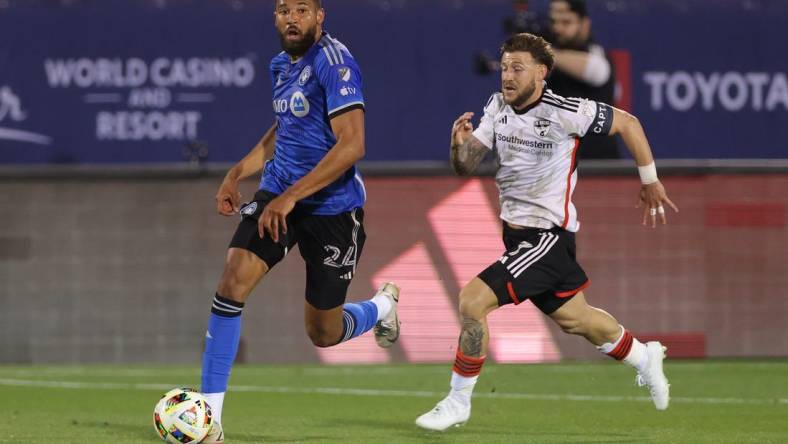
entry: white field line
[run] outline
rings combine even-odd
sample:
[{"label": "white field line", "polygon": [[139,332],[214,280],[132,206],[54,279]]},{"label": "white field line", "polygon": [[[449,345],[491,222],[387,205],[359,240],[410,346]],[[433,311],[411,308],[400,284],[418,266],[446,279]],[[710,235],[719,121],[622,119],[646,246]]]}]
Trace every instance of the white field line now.
[{"label": "white field line", "polygon": [[[345,396],[385,396],[435,398],[442,398],[446,393],[427,391],[360,389],[321,387],[277,387],[267,386],[233,385],[228,390],[235,392],[248,392],[286,394],[323,394]],[[14,379],[0,378],[0,386],[34,387],[66,389],[95,390],[139,390],[166,391],[172,389],[173,385],[156,383],[133,383],[54,381]],[[535,400],[544,401],[580,401],[603,402],[620,402],[625,401],[650,402],[651,398],[644,396],[604,396],[596,395],[509,393],[475,393],[473,398]],[[671,397],[672,402],[695,404],[755,404],[766,405],[783,404],[788,405],[788,398],[723,398],[701,397]]]},{"label": "white field line", "polygon": [[[100,376],[115,377],[160,377],[164,375],[191,376],[199,376],[202,371],[198,368],[187,369],[175,368],[150,369],[118,368],[70,367],[38,367],[34,369],[18,369],[10,370],[4,369],[3,374],[14,378],[18,377],[23,379],[40,376],[65,378],[83,375],[94,377]],[[298,371],[305,376],[326,376],[367,375],[389,375],[418,373],[423,374],[447,374],[447,367],[417,367],[413,368],[397,367],[371,367],[355,368],[333,367],[320,367],[299,369]],[[266,369],[266,373],[273,374],[292,374],[294,369],[286,367],[274,367]],[[237,367],[233,369],[233,375],[251,375],[255,374],[254,370],[248,371],[242,367]],[[495,373],[497,369],[493,367],[485,370],[485,374]]]}]

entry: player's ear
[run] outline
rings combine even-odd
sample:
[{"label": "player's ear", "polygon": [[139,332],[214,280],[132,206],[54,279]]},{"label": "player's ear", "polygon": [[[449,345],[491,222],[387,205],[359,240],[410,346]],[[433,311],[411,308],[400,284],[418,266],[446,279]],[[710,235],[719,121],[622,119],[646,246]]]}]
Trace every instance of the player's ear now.
[{"label": "player's ear", "polygon": [[317,24],[322,26],[325,20],[325,9],[321,7],[319,7],[318,6],[316,18],[317,16]]},{"label": "player's ear", "polygon": [[542,81],[547,77],[547,66],[543,64],[539,64],[538,66],[537,64],[537,80],[541,82]]}]

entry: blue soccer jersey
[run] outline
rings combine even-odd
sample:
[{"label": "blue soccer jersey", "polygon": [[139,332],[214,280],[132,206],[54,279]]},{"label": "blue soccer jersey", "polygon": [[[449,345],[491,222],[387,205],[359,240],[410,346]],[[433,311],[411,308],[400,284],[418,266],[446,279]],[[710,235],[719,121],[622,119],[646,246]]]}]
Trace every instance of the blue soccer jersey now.
[{"label": "blue soccer jersey", "polygon": [[[361,73],[356,62],[346,47],[327,33],[323,33],[320,40],[296,63],[292,63],[288,54],[282,52],[271,60],[270,69],[273,91],[273,106],[277,121],[275,155],[266,165],[259,189],[279,194],[311,171],[337,142],[330,124],[330,119],[350,110],[364,107]],[[323,215],[333,215],[349,211],[363,206],[366,197],[363,182],[357,168],[353,166],[335,181],[313,195],[299,201],[300,206],[312,214]]]}]

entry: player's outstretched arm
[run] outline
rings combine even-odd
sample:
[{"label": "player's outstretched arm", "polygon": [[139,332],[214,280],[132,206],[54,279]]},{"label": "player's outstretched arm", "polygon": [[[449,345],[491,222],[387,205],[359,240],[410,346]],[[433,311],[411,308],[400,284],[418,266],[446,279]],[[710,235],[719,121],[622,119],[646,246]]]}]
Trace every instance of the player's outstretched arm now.
[{"label": "player's outstretched arm", "polygon": [[640,174],[642,185],[639,196],[638,207],[643,207],[643,225],[646,225],[650,216],[652,227],[656,227],[657,214],[662,224],[667,223],[664,205],[670,206],[675,212],[679,211],[677,206],[669,199],[663,186],[658,179],[657,173],[651,149],[642,126],[636,117],[622,110],[613,107],[613,120],[610,135],[620,134],[626,145],[636,162]]},{"label": "player's outstretched arm", "polygon": [[241,194],[238,190],[238,182],[243,179],[259,172],[267,160],[273,157],[275,147],[276,133],[276,124],[274,124],[264,135],[252,150],[240,161],[229,170],[220,186],[215,198],[217,203],[217,210],[221,215],[230,216],[238,212],[241,198]]},{"label": "player's outstretched arm", "polygon": [[278,241],[279,229],[287,233],[286,217],[298,201],[307,197],[324,188],[336,180],[356,163],[365,156],[365,134],[364,113],[363,109],[356,109],[339,115],[331,119],[331,126],[337,141],[315,168],[299,180],[266,206],[262,215],[259,220],[259,229],[261,237],[266,230],[274,241]]},{"label": "player's outstretched arm", "polygon": [[463,176],[472,174],[483,159],[489,149],[485,146],[472,134],[473,130],[473,126],[471,122],[474,113],[470,112],[466,112],[457,119],[454,123],[452,129],[450,156],[451,165],[456,174]]}]

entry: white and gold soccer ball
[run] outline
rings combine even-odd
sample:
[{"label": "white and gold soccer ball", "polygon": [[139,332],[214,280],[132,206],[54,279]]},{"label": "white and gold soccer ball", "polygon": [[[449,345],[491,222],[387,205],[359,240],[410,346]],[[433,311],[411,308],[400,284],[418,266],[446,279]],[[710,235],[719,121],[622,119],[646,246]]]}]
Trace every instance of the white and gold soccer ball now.
[{"label": "white and gold soccer ball", "polygon": [[210,407],[202,394],[190,388],[175,388],[166,393],[156,405],[153,416],[155,429],[158,434],[165,442],[175,444],[195,444],[200,442],[206,437],[212,425],[212,419]]}]

